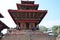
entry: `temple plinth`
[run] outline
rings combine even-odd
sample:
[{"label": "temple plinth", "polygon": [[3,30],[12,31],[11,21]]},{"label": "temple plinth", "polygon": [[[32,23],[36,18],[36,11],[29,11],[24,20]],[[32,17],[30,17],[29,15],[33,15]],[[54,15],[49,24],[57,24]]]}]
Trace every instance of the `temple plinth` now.
[{"label": "temple plinth", "polygon": [[14,21],[18,26],[19,24],[20,29],[32,29],[32,28],[37,26],[37,24],[39,24],[42,20],[46,14],[47,12],[47,10],[38,10],[39,4],[34,4],[34,1],[21,1],[21,4],[17,4],[19,3],[15,4],[17,5],[17,9],[19,10],[13,10],[9,9],[8,11]]}]

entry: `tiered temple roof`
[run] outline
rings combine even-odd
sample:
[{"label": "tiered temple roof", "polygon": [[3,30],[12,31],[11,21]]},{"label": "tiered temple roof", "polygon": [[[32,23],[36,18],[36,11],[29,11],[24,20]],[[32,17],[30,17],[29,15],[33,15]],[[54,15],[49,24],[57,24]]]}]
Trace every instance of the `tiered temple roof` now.
[{"label": "tiered temple roof", "polygon": [[[39,6],[39,4],[18,4],[17,2],[17,8],[20,9],[23,7],[25,7],[29,9],[31,7],[30,11],[32,9],[33,10],[37,10]],[[27,10],[26,8],[25,10]]]},{"label": "tiered temple roof", "polygon": [[21,1],[21,4],[17,4],[19,3],[15,4],[17,5],[17,10],[13,10],[9,9],[8,11],[15,23],[18,24],[21,28],[22,29],[32,29],[32,27],[36,27],[36,25],[40,23],[46,14],[47,12],[47,10],[38,10],[39,4],[34,4],[34,1]]},{"label": "tiered temple roof", "polygon": [[21,4],[34,4],[34,1],[21,1]]},{"label": "tiered temple roof", "polygon": [[[37,10],[39,6],[39,4],[34,4],[34,1],[21,1],[21,4],[18,4],[17,2],[17,6],[18,10],[13,10],[9,9],[8,11],[11,16],[15,22],[16,24],[16,21],[20,20],[21,22],[21,20],[24,21],[29,21],[27,20],[33,21],[31,20],[36,21],[42,22],[41,21],[46,14],[47,12],[47,10]],[[28,19],[27,17],[28,15]]]}]

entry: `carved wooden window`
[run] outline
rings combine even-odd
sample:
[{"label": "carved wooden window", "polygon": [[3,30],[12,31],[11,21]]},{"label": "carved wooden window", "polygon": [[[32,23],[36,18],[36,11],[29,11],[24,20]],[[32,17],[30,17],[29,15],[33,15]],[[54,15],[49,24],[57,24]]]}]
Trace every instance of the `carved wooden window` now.
[{"label": "carved wooden window", "polygon": [[32,14],[31,12],[30,17],[33,18],[33,13]]},{"label": "carved wooden window", "polygon": [[25,13],[21,13],[22,18],[25,18]]},{"label": "carved wooden window", "polygon": [[27,11],[27,18],[29,18],[29,13]]}]

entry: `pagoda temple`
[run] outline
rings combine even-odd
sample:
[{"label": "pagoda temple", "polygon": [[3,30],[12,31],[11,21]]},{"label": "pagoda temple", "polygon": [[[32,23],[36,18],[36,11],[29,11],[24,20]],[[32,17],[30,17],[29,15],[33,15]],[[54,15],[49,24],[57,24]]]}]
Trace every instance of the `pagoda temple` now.
[{"label": "pagoda temple", "polygon": [[32,29],[32,28],[37,26],[37,24],[39,24],[42,20],[46,14],[47,12],[47,10],[38,10],[39,4],[34,4],[34,1],[21,1],[21,4],[17,3],[16,6],[17,4],[17,9],[19,10],[13,10],[9,9],[8,11],[14,21],[18,26],[19,24],[20,29]]},{"label": "pagoda temple", "polygon": [[[0,20],[0,32],[4,29],[6,28],[10,28],[6,25]],[[0,12],[0,18],[4,18],[5,17],[1,15],[1,14]]]}]

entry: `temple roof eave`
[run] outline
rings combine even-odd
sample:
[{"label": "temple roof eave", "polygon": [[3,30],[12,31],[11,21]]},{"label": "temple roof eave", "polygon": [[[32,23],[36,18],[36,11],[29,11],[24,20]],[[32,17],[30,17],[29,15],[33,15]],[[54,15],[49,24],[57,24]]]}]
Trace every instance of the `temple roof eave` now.
[{"label": "temple roof eave", "polygon": [[34,22],[38,23],[40,20],[16,20],[19,22]]},{"label": "temple roof eave", "polygon": [[11,12],[32,12],[43,13],[47,13],[47,10],[10,10],[9,8],[8,12],[10,13]]},{"label": "temple roof eave", "polygon": [[41,21],[47,13],[47,10],[11,10],[9,9],[8,11],[10,15],[16,24],[16,21],[13,16],[12,14],[11,16],[11,13],[16,12],[34,12],[41,13],[42,12],[43,13],[43,17],[40,18],[42,19],[38,21],[41,22]]},{"label": "temple roof eave", "polygon": [[16,4],[18,9],[20,8],[18,7],[26,7],[24,6],[29,7],[36,7],[37,10],[39,6],[39,4],[17,4],[19,3]]},{"label": "temple roof eave", "polygon": [[15,5],[20,6],[39,6],[39,4],[18,4],[18,3]]}]

